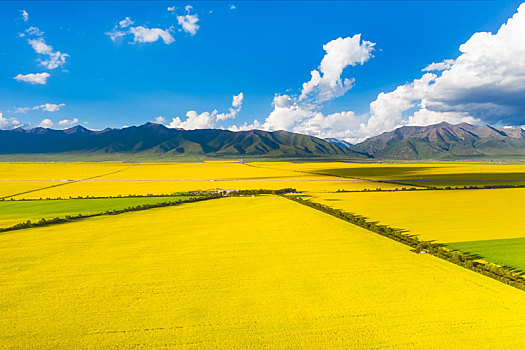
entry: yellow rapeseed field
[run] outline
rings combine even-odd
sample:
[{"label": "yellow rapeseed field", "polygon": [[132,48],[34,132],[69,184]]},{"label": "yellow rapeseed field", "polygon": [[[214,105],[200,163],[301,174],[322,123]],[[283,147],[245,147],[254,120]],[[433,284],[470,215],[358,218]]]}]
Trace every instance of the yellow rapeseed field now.
[{"label": "yellow rapeseed field", "polygon": [[514,349],[523,347],[525,296],[523,292],[434,257],[411,253],[407,247],[310,208],[280,197],[264,196],[220,199],[167,208],[90,219],[79,222],[18,231],[0,235],[0,346],[6,348],[174,348],[242,349],[251,348],[438,348]]},{"label": "yellow rapeseed field", "polygon": [[[0,175],[0,197],[12,196],[17,199],[64,198],[82,196],[111,196],[137,194],[164,194],[184,191],[224,189],[268,189],[295,188],[302,191],[335,191],[339,189],[357,190],[383,188],[387,189],[399,187],[398,185],[346,178],[262,167],[258,165],[263,163],[245,164],[233,161],[214,162],[196,163],[140,163],[134,164],[112,163],[38,163],[29,165],[7,163]],[[45,183],[37,180],[47,179]]]},{"label": "yellow rapeseed field", "polygon": [[321,173],[365,180],[390,181],[404,183],[409,187],[420,185],[439,187],[485,186],[507,184],[519,185],[525,183],[525,164],[508,164],[465,162],[400,163],[357,163],[335,162],[273,163],[254,163],[259,167],[304,172]]},{"label": "yellow rapeseed field", "polygon": [[332,207],[364,216],[372,220],[391,226],[405,229],[425,240],[434,240],[445,243],[452,242],[470,241],[524,237],[525,217],[523,213],[525,202],[525,189],[521,188],[505,189],[418,191],[351,193],[308,193],[314,197],[310,199]]}]

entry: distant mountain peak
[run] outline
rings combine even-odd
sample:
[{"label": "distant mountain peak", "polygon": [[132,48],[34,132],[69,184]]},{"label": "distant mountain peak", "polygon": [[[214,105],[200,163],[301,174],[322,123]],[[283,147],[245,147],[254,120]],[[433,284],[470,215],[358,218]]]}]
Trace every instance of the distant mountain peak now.
[{"label": "distant mountain peak", "polygon": [[473,125],[466,123],[462,123],[455,125],[444,122],[427,126],[403,126],[396,129],[368,139],[361,143],[352,147],[352,149],[378,158],[391,159],[421,159],[473,157],[510,154],[508,155],[525,154],[525,132],[521,129],[500,129],[487,125]]}]

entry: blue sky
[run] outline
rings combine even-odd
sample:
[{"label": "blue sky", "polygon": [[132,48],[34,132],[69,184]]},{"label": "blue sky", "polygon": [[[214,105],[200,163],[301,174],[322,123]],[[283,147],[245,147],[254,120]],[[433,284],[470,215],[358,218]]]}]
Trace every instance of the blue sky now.
[{"label": "blue sky", "polygon": [[[352,111],[356,124],[348,123],[350,129],[367,122],[371,115],[370,105],[382,91],[387,93],[422,76],[422,69],[431,63],[460,57],[459,47],[478,31],[496,33],[502,24],[515,14],[521,2],[515,1],[414,1],[254,2],[139,2],[88,2],[16,2],[0,2],[1,47],[0,52],[0,111],[4,120],[15,120],[26,127],[33,127],[48,119],[57,127],[60,120],[70,120],[94,129],[142,124],[163,115],[167,125],[175,116],[184,122],[187,111],[194,110],[199,114],[216,109],[226,116],[213,127],[250,126],[256,118],[260,127],[275,108],[275,94],[291,96],[287,108],[298,103],[303,83],[310,81],[310,71],[317,69],[326,53],[322,46],[333,40],[361,34],[361,40],[373,42],[373,48],[363,64],[346,65],[340,78],[354,78],[353,88],[314,107],[298,106],[321,118],[331,114]],[[175,40],[166,44],[160,36],[155,42],[134,42],[134,34],[125,34],[113,41],[108,33],[118,31],[123,32],[138,27],[163,30]],[[28,42],[31,38],[43,40],[53,51],[67,54],[65,62],[54,69],[39,62],[49,56],[38,54]],[[327,132],[298,124],[312,117],[302,117],[288,129],[326,136],[354,139],[367,134]],[[482,116],[479,111],[467,111],[454,109],[455,119],[460,112],[476,121],[517,125],[525,123],[515,116],[506,122],[502,117]],[[49,73],[44,85],[13,79],[18,75]],[[176,18],[187,14],[199,18],[193,31],[185,31]],[[243,94],[242,106],[235,107],[233,115],[226,115],[232,107],[232,95]],[[35,27],[45,34],[19,36],[30,27]],[[123,27],[117,24],[127,17],[135,23]],[[56,112],[42,106],[46,104],[61,105]],[[443,115],[451,117],[449,107],[438,111]],[[22,15],[22,9],[28,13],[27,22]],[[413,108],[402,111],[410,114]]]}]

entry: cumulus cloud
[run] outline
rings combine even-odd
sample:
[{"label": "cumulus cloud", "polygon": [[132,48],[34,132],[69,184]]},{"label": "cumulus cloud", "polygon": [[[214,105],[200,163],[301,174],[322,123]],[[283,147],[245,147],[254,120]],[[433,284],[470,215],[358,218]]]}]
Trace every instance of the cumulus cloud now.
[{"label": "cumulus cloud", "polygon": [[321,137],[340,137],[352,142],[355,142],[356,135],[362,126],[363,117],[356,117],[354,112],[348,111],[326,115],[321,112],[324,103],[343,95],[352,87],[354,79],[342,77],[344,69],[349,66],[362,65],[371,58],[375,44],[369,41],[361,40],[361,35],[357,34],[351,37],[334,39],[323,46],[325,54],[317,70],[311,71],[311,79],[303,84],[300,95],[276,94],[272,102],[273,110],[261,125],[260,122],[233,127],[232,130],[242,130],[248,127],[259,127],[265,130],[285,130],[305,133]]},{"label": "cumulus cloud", "polygon": [[348,66],[362,65],[371,58],[373,49],[375,44],[369,41],[361,41],[361,34],[357,34],[352,37],[342,38],[340,37],[327,43],[323,47],[326,53],[321,62],[318,70],[311,71],[311,80],[304,83],[299,99],[302,100],[313,96],[314,102],[324,102],[335,98],[344,95],[352,86],[354,79],[345,78],[344,81],[341,77],[343,70]]},{"label": "cumulus cloud", "polygon": [[431,64],[424,69],[425,72],[432,71],[437,73],[427,73],[410,83],[399,86],[392,92],[379,94],[376,100],[370,104],[370,119],[366,127],[367,135],[373,135],[401,125],[426,125],[444,121],[455,123],[460,122],[501,124],[508,125],[523,125],[523,114],[525,110],[525,61],[520,58],[525,56],[525,41],[522,36],[525,31],[525,4],[521,4],[516,14],[500,27],[496,33],[480,32],[473,34],[470,39],[459,47],[460,55],[455,59]]},{"label": "cumulus cloud", "polygon": [[336,138],[344,140],[351,143],[356,143],[362,139],[362,129],[367,115],[358,116],[357,117],[353,111],[344,111],[327,115],[326,116],[319,112],[316,112],[312,117],[307,119],[293,128],[294,132],[306,134],[322,138]]},{"label": "cumulus cloud", "polygon": [[134,37],[134,42],[147,43],[151,42],[155,42],[161,39],[166,44],[170,44],[175,40],[171,34],[169,29],[164,30],[159,28],[149,28],[142,26],[138,26],[136,27],[130,27],[130,32]]},{"label": "cumulus cloud", "polygon": [[8,129],[12,129],[18,127],[22,125],[22,123],[15,118],[4,118],[2,113],[0,111],[0,129],[6,130]]},{"label": "cumulus cloud", "polygon": [[168,7],[167,10],[169,12],[175,12],[176,8],[175,6],[170,6],[172,7]]},{"label": "cumulus cloud", "polygon": [[230,5],[230,10],[235,10],[236,8],[236,6],[234,5]]},{"label": "cumulus cloud", "polygon": [[236,118],[242,107],[243,97],[243,93],[233,96],[232,107],[230,107],[228,113],[220,113],[216,110],[209,112],[205,112],[199,113],[193,110],[187,112],[185,121],[178,117],[173,118],[168,127],[173,128],[180,128],[188,130],[199,129],[208,129],[217,127],[218,123],[225,120]]},{"label": "cumulus cloud", "polygon": [[166,123],[166,119],[162,116],[157,116],[154,121],[154,122],[158,124],[162,124]]},{"label": "cumulus cloud", "polygon": [[449,69],[453,66],[455,60],[451,59],[447,59],[443,61],[442,62],[432,63],[421,70],[425,72],[436,71],[441,71]]},{"label": "cumulus cloud", "polygon": [[45,118],[47,119],[43,119],[38,126],[40,127],[47,128],[52,128],[54,124],[51,119]]},{"label": "cumulus cloud", "polygon": [[274,109],[266,119],[262,127],[264,130],[288,130],[298,123],[313,115],[313,111],[310,107],[300,103],[295,98],[285,94],[276,94],[272,103]]},{"label": "cumulus cloud", "polygon": [[42,73],[31,73],[23,75],[21,74],[16,75],[13,79],[14,79],[21,82],[26,82],[32,84],[39,84],[43,85],[47,83],[47,79],[49,78],[50,74],[46,72]]},{"label": "cumulus cloud", "polygon": [[146,43],[155,42],[161,40],[168,45],[175,41],[171,34],[172,28],[163,29],[159,28],[149,28],[145,26],[132,26],[135,22],[129,17],[127,17],[119,22],[111,31],[106,33],[113,42],[128,35],[132,35],[134,43]]},{"label": "cumulus cloud", "polygon": [[478,124],[482,122],[481,120],[474,117],[470,116],[468,112],[439,112],[428,110],[423,108],[415,112],[412,116],[411,115],[408,119],[407,125],[422,126],[430,125],[439,123],[445,121],[452,124],[457,124],[463,122],[471,124]]},{"label": "cumulus cloud", "polygon": [[26,22],[29,20],[29,15],[27,11],[25,10],[20,10],[20,14],[23,21]]},{"label": "cumulus cloud", "polygon": [[119,22],[119,26],[122,28],[126,28],[134,24],[134,20],[133,22],[130,17],[124,17],[126,18],[120,21]]},{"label": "cumulus cloud", "polygon": [[78,123],[79,120],[76,118],[72,119],[66,119],[62,120],[57,123],[58,126],[63,128],[70,127]]},{"label": "cumulus cloud", "polygon": [[177,16],[177,19],[178,23],[186,33],[189,33],[194,36],[199,28],[199,25],[196,23],[199,21],[198,16],[197,14],[190,14],[191,9],[192,11],[192,6],[188,5],[185,7],[186,13],[187,11],[186,15],[181,15]]},{"label": "cumulus cloud", "polygon": [[234,125],[229,127],[228,130],[236,132],[241,131],[247,131],[257,129],[262,129],[262,125],[256,120],[253,121],[253,122],[249,124],[246,121],[244,124],[240,125]]}]

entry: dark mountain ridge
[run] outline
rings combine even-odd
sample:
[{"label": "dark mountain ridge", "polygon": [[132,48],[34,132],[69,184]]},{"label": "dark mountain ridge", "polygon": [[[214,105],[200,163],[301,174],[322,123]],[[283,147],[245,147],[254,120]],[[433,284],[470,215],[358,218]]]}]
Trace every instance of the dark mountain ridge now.
[{"label": "dark mountain ridge", "polygon": [[140,126],[133,126],[120,129],[107,129],[100,131],[94,131],[78,126],[63,130],[57,130],[38,127],[27,130],[20,128],[9,130],[0,130],[0,154],[52,154],[71,153],[94,154],[128,154],[151,155],[166,157],[177,156],[231,156],[306,157],[330,157],[363,158],[366,157],[348,148],[332,144],[324,140],[315,137],[283,131],[272,132],[257,130],[235,132],[218,129],[208,129],[188,130],[168,128],[160,124],[148,123]]}]

